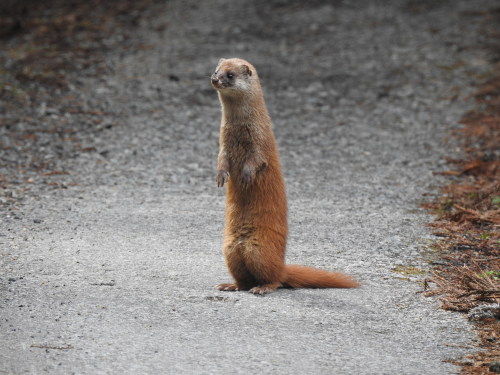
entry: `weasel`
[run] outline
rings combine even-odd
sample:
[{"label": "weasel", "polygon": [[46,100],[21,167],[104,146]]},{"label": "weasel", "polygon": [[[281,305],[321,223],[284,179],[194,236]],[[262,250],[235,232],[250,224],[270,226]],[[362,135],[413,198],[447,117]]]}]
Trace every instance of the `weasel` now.
[{"label": "weasel", "polygon": [[353,278],[342,273],[335,273],[304,266],[285,264],[285,253],[288,230],[287,217],[287,204],[284,180],[281,170],[278,151],[272,128],[271,120],[267,110],[257,72],[253,65],[243,59],[233,58],[220,60],[211,78],[211,84],[216,90],[221,103],[222,111],[216,181],[218,187],[226,186],[226,207],[223,251],[228,269],[234,279],[234,283],[219,284],[216,288],[225,291],[247,290],[255,294],[264,294],[272,292],[281,287],[304,288],[352,288],[360,285]]}]

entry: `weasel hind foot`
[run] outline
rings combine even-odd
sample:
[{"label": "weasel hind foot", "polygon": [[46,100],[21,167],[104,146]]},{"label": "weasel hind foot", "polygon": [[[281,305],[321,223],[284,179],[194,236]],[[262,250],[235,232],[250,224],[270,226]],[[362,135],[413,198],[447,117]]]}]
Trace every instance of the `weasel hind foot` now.
[{"label": "weasel hind foot", "polygon": [[271,293],[277,290],[280,285],[271,284],[267,284],[265,285],[259,286],[251,288],[249,291],[251,293],[258,295],[262,295]]},{"label": "weasel hind foot", "polygon": [[221,291],[237,291],[239,290],[236,284],[232,283],[224,283],[216,285],[216,289],[220,290]]}]

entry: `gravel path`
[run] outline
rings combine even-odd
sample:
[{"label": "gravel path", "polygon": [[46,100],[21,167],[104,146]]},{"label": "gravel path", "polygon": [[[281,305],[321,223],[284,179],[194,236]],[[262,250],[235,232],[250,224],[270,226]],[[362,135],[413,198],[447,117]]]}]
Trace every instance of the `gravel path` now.
[{"label": "gravel path", "polygon": [[[95,78],[81,77],[71,89],[82,101],[82,110],[102,113],[102,126],[97,130],[80,129],[79,135],[88,152],[55,160],[56,165],[70,174],[43,177],[67,189],[36,185],[18,210],[0,212],[0,374],[389,374],[445,374],[459,371],[445,360],[456,359],[473,348],[475,337],[464,317],[439,310],[437,301],[422,297],[419,270],[426,270],[434,255],[426,246],[432,236],[424,225],[430,220],[419,207],[423,193],[434,192],[441,180],[431,172],[445,169],[443,157],[451,152],[442,141],[471,103],[464,100],[474,80],[488,69],[485,53],[480,49],[482,19],[479,12],[495,7],[496,1],[280,1],[171,1],[147,10],[129,43],[143,46],[108,54],[107,71]],[[224,191],[215,187],[215,166],[218,144],[219,102],[208,80],[219,58],[236,56],[250,60],[259,70],[280,150],[289,198],[290,230],[287,261],[347,272],[359,278],[364,286],[355,290],[281,290],[266,297],[215,291],[213,285],[230,280],[221,255],[224,201]],[[40,121],[63,118],[76,124],[79,117],[60,108],[39,110]]]}]

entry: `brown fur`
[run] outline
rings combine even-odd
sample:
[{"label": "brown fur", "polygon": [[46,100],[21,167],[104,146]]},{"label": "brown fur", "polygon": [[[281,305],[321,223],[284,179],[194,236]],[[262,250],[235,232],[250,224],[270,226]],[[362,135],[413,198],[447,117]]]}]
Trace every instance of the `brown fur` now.
[{"label": "brown fur", "polygon": [[216,182],[219,187],[227,184],[227,192],[224,252],[226,263],[235,283],[217,285],[218,290],[249,290],[257,295],[271,292],[280,287],[338,288],[349,288],[358,286],[357,282],[345,274],[329,272],[304,266],[285,265],[285,253],[288,230],[287,221],[287,206],[284,181],[279,160],[279,156],[270,118],[267,111],[257,73],[254,67],[243,59],[221,59],[212,78],[212,84],[218,93],[222,108],[221,130]]}]

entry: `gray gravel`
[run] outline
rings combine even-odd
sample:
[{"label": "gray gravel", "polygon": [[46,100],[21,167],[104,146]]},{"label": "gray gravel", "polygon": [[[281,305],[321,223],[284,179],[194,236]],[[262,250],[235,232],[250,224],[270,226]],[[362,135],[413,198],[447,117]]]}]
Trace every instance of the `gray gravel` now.
[{"label": "gray gravel", "polygon": [[[48,176],[66,190],[36,185],[17,211],[1,211],[0,246],[0,374],[439,374],[456,373],[459,369],[446,362],[473,350],[476,339],[465,317],[440,310],[437,301],[421,296],[423,276],[396,272],[412,266],[426,271],[434,255],[427,246],[433,237],[425,224],[432,220],[418,207],[424,193],[433,193],[444,180],[432,173],[446,168],[442,158],[454,151],[442,141],[472,103],[465,100],[475,79],[489,70],[486,53],[480,48],[483,22],[480,12],[495,7],[497,1],[310,1],[172,1],[149,10],[136,31],[135,40],[149,47],[109,53],[109,72],[96,78],[83,77],[73,89],[87,109],[107,112],[101,131],[81,132],[82,144],[96,150],[56,161],[69,175]],[[281,290],[265,297],[216,291],[212,286],[229,280],[221,252],[225,192],[215,187],[215,165],[218,143],[219,102],[208,79],[219,58],[236,56],[250,60],[259,70],[280,150],[288,190],[290,218],[289,262],[348,272],[364,284],[357,290]],[[61,116],[73,122],[71,113],[41,108],[39,116]]]}]

